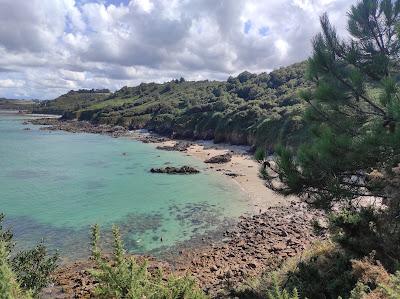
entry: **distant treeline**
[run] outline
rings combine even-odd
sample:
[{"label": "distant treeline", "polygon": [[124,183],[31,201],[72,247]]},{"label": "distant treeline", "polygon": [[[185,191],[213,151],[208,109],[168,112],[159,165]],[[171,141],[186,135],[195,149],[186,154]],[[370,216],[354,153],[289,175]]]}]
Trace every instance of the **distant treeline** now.
[{"label": "distant treeline", "polygon": [[71,90],[67,93],[69,94],[80,93],[84,94],[87,93],[110,93],[110,90],[108,89],[81,89],[77,90]]}]

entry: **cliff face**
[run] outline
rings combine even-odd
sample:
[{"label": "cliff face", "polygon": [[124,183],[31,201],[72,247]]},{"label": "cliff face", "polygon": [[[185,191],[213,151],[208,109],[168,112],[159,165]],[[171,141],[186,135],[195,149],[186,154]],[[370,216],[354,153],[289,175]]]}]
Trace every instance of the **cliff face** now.
[{"label": "cliff face", "polygon": [[217,142],[226,142],[234,144],[244,144],[258,146],[272,146],[278,142],[289,143],[297,143],[296,136],[302,136],[301,132],[304,128],[301,115],[304,109],[302,102],[298,97],[299,90],[311,86],[305,79],[306,63],[299,63],[270,73],[254,74],[245,71],[236,77],[231,77],[226,81],[204,81],[190,82],[183,79],[160,84],[152,83],[144,84],[134,87],[124,87],[114,93],[94,92],[71,92],[52,101],[48,101],[36,108],[35,112],[58,113],[62,112],[64,118],[69,119],[75,118],[102,124],[118,125],[133,129],[145,128],[169,136],[190,139],[213,139]]}]

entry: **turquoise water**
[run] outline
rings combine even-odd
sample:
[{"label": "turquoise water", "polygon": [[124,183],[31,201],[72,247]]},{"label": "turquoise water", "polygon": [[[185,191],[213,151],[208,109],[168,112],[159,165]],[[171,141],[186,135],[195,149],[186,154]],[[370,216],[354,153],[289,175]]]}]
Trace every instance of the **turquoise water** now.
[{"label": "turquoise water", "polygon": [[[75,134],[58,131],[54,132],[39,130],[38,126],[21,124],[28,116],[0,112],[0,211],[6,215],[6,226],[13,226],[18,248],[26,248],[43,239],[46,245],[52,250],[58,249],[61,255],[70,258],[77,258],[86,256],[88,249],[89,226],[95,223],[100,224],[107,236],[112,224],[120,225],[126,245],[131,252],[148,252],[189,239],[195,235],[214,229],[223,222],[244,212],[247,206],[240,189],[229,179],[206,171],[202,162],[181,153],[160,151],[152,145],[126,139],[90,134]],[[178,166],[186,164],[195,166],[204,171],[197,175],[179,176],[148,173],[150,168],[164,166],[169,164]],[[32,130],[22,130],[28,126]]]}]

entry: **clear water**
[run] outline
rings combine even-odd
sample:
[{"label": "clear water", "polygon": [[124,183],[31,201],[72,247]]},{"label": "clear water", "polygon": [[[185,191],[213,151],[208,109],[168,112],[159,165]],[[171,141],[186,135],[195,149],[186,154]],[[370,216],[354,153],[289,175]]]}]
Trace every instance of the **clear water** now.
[{"label": "clear water", "polygon": [[[214,229],[223,222],[244,212],[247,208],[245,197],[237,186],[229,179],[206,171],[202,162],[181,153],[160,151],[151,145],[123,138],[116,139],[111,137],[92,134],[75,134],[58,131],[52,132],[41,130],[36,126],[22,124],[28,116],[0,112],[0,211],[6,215],[6,226],[12,226],[19,248],[28,248],[42,239],[51,250],[57,249],[62,256],[74,259],[86,256],[88,252],[89,226],[95,223],[99,223],[105,232],[109,232],[111,224],[120,225],[128,249],[132,252],[147,252],[189,239],[195,235]],[[187,164],[195,166],[203,170],[200,174],[182,176],[153,174],[149,173],[149,168],[164,166],[170,164],[178,166]],[[27,126],[32,130],[24,130]]]}]

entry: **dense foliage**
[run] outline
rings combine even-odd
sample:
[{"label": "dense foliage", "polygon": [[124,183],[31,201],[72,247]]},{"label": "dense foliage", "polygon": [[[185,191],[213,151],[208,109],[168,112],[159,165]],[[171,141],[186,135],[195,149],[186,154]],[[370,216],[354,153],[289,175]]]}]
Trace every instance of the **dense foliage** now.
[{"label": "dense foliage", "polygon": [[[334,240],[338,242],[348,255],[361,258],[372,253],[376,259],[380,260],[387,271],[393,273],[400,268],[400,117],[399,70],[400,42],[399,44],[400,1],[380,0],[363,0],[351,7],[349,14],[348,29],[351,37],[349,41],[341,41],[326,15],[321,17],[322,33],[316,36],[313,42],[314,52],[308,63],[308,74],[315,87],[302,92],[302,98],[309,105],[305,115],[312,132],[311,140],[295,150],[285,147],[279,147],[276,164],[271,163],[271,171],[268,178],[270,187],[284,194],[297,194],[316,206],[331,212],[330,227]],[[341,293],[335,292],[328,298],[333,298]],[[317,280],[322,286],[324,279]],[[345,285],[338,285],[344,289]]]},{"label": "dense foliage", "polygon": [[305,62],[279,69],[268,74],[264,73],[258,75],[245,72],[236,77],[230,77],[226,82],[210,81],[185,81],[183,78],[162,84],[150,83],[132,87],[124,87],[112,94],[99,94],[94,98],[94,94],[71,92],[53,101],[48,101],[36,108],[34,112],[64,112],[64,117],[115,125],[119,125],[133,129],[147,128],[162,134],[185,138],[212,139],[218,142],[225,142],[254,145],[275,144],[281,141],[295,144],[302,140],[304,130],[301,116],[303,112],[303,105],[298,96],[298,91],[312,84],[304,79],[305,69]]},{"label": "dense foliage", "polygon": [[32,298],[30,292],[26,292],[22,290],[8,262],[8,256],[9,254],[7,246],[8,245],[4,240],[0,240],[0,298],[5,299],[25,299]]},{"label": "dense foliage", "polygon": [[0,213],[0,294],[1,298],[27,298],[38,295],[42,288],[46,287],[52,281],[50,276],[57,266],[58,255],[49,256],[46,249],[43,244],[38,244],[34,249],[14,253],[13,233],[9,230],[4,230],[2,224],[4,216]]},{"label": "dense foliage", "polygon": [[180,278],[171,276],[165,277],[160,270],[155,273],[150,273],[148,270],[147,262],[139,263],[134,257],[125,255],[125,253],[118,228],[113,227],[114,243],[114,250],[112,260],[103,258],[99,245],[99,228],[97,225],[92,228],[92,256],[97,265],[96,269],[91,271],[92,275],[98,283],[95,292],[95,296],[102,298],[129,298],[134,299],[138,298],[159,299],[199,299],[207,297],[197,287],[193,279],[186,277]]}]

